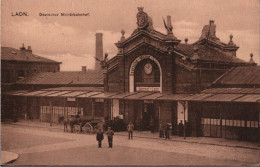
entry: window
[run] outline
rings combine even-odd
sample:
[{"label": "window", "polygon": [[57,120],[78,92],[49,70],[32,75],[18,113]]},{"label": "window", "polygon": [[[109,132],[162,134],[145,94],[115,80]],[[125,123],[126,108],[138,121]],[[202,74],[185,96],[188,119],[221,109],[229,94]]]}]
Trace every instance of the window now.
[{"label": "window", "polygon": [[17,73],[18,77],[25,77],[25,73],[24,70],[19,70]]}]

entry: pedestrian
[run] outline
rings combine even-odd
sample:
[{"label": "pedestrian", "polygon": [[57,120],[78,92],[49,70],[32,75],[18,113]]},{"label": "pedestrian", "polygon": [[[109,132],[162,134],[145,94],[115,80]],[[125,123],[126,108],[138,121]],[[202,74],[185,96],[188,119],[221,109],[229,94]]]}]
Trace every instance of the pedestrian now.
[{"label": "pedestrian", "polygon": [[110,129],[112,128],[110,127],[108,127],[108,129],[106,133],[107,135],[109,146],[109,148],[112,148],[113,143],[113,139],[114,131]]},{"label": "pedestrian", "polygon": [[154,133],[154,120],[151,116],[150,123],[150,127],[151,133]]},{"label": "pedestrian", "polygon": [[184,126],[182,122],[182,119],[178,125],[179,132],[179,136],[183,136],[183,132]]},{"label": "pedestrian", "polygon": [[159,127],[159,136],[160,138],[164,138],[163,128],[163,124],[161,120],[160,122]]},{"label": "pedestrian", "polygon": [[165,124],[165,139],[169,139],[170,140],[169,132],[170,128],[170,125],[166,123]]},{"label": "pedestrian", "polygon": [[134,126],[131,121],[130,121],[127,127],[128,132],[129,136],[129,140],[134,138],[133,137]]},{"label": "pedestrian", "polygon": [[69,124],[69,120],[70,119],[66,118],[64,120],[64,132],[68,132],[67,124],[68,125]]},{"label": "pedestrian", "polygon": [[104,138],[103,133],[100,127],[99,130],[96,136],[96,140],[98,141],[98,148],[101,148],[102,146],[102,141]]}]

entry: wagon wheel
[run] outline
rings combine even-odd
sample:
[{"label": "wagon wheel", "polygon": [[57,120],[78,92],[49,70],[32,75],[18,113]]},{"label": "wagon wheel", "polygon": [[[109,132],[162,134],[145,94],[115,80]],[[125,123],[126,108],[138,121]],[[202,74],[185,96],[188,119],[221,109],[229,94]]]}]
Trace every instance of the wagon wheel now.
[{"label": "wagon wheel", "polygon": [[79,133],[80,131],[80,125],[74,125],[74,128],[75,132]]},{"label": "wagon wheel", "polygon": [[93,132],[93,128],[91,124],[87,123],[86,123],[83,128],[83,131],[86,133],[92,133]]}]

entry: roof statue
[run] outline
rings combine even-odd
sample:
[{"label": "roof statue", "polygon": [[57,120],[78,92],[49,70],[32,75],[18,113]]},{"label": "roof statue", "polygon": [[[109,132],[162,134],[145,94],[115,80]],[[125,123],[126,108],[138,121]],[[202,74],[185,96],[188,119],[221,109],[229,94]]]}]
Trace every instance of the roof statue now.
[{"label": "roof statue", "polygon": [[138,29],[144,29],[149,25],[148,18],[148,14],[143,11],[143,7],[138,7],[137,10],[138,8],[138,12],[136,16],[137,20],[137,23]]},{"label": "roof statue", "polygon": [[210,20],[209,23],[209,25],[205,25],[203,28],[201,37],[199,38],[201,39],[205,38],[206,39],[215,40],[219,40],[218,36],[217,38],[216,35],[216,25],[214,24],[214,20]]},{"label": "roof statue", "polygon": [[105,53],[105,56],[103,60],[102,60],[98,58],[94,57],[96,60],[97,61],[99,61],[102,69],[104,69],[108,60],[108,53]]},{"label": "roof statue", "polygon": [[176,39],[176,36],[175,38],[172,31],[173,29],[173,27],[171,23],[171,16],[167,16],[167,24],[163,18],[164,25],[167,31],[167,38],[170,39]]}]

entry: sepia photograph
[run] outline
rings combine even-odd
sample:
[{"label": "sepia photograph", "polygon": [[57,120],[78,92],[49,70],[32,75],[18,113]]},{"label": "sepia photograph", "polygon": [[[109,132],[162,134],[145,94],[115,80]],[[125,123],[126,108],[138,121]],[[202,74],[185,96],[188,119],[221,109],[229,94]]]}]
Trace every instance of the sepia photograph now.
[{"label": "sepia photograph", "polygon": [[259,39],[259,0],[253,0],[99,0],[1,0],[1,166],[41,165],[48,166],[124,166],[260,166],[260,92]]}]

